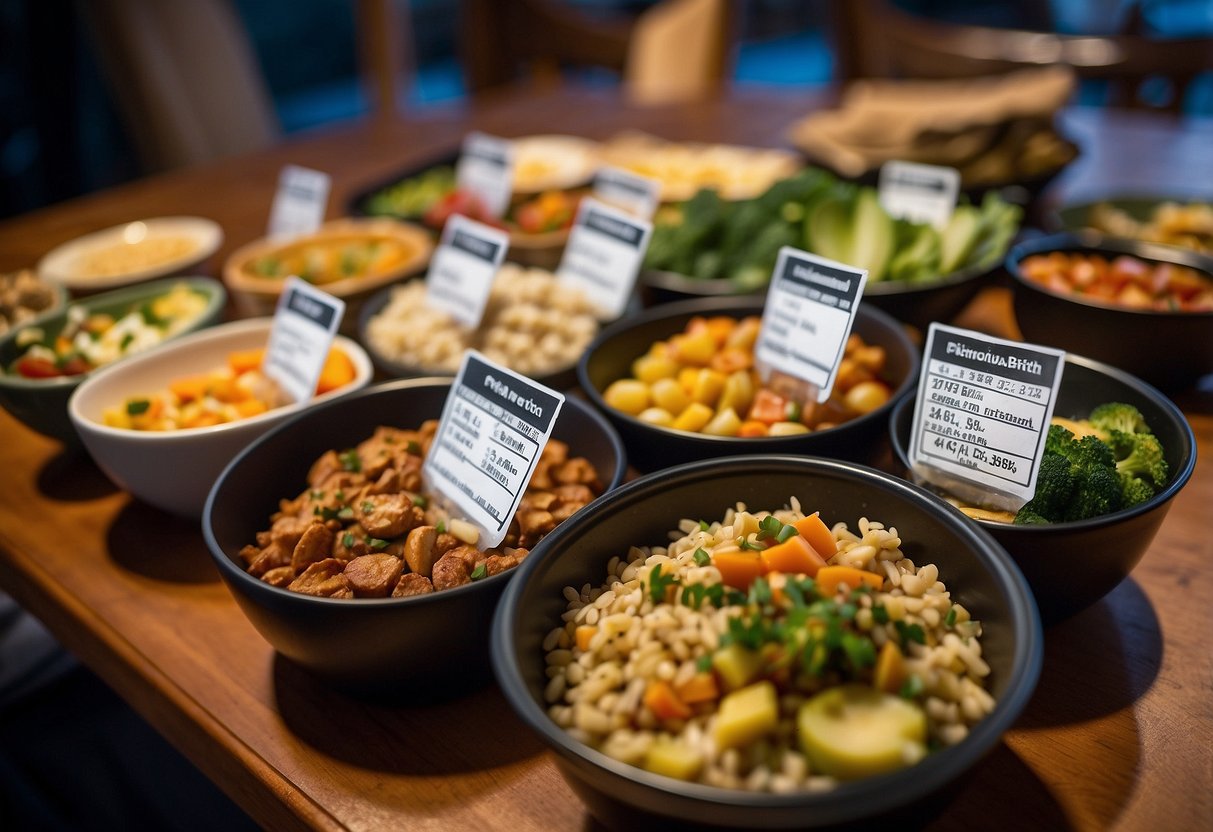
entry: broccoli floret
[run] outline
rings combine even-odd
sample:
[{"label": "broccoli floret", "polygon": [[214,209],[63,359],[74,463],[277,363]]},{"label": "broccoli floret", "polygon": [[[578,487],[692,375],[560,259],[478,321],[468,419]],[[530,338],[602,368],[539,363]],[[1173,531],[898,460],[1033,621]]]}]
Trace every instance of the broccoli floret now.
[{"label": "broccoli floret", "polygon": [[1061,425],[1055,424],[1051,424],[1046,435],[1046,440],[1044,449],[1046,453],[1050,452],[1058,454],[1065,455],[1065,450],[1074,439],[1074,434],[1067,428]]},{"label": "broccoli floret", "polygon": [[1100,405],[1093,409],[1088,419],[1096,429],[1109,433],[1114,430],[1130,433],[1150,433],[1149,429],[1144,417],[1136,407],[1125,403],[1113,402]]},{"label": "broccoli floret", "polygon": [[1050,520],[1034,512],[1025,505],[1016,515],[1013,522],[1017,525],[1047,525],[1051,523]]},{"label": "broccoli floret", "polygon": [[1130,477],[1121,476],[1122,498],[1122,506],[1126,508],[1136,505],[1152,498],[1156,492],[1154,487],[1148,482],[1138,477]]},{"label": "broccoli floret", "polygon": [[1147,479],[1159,488],[1167,482],[1169,472],[1160,442],[1154,435],[1148,433],[1128,434],[1117,431],[1112,434],[1111,445],[1117,460],[1115,464],[1118,472],[1122,477],[1138,477]]},{"label": "broccoli floret", "polygon": [[[1046,451],[1042,457],[1034,495],[1020,510],[1015,519],[1015,523],[1040,522],[1059,522],[1063,519],[1075,487],[1075,479],[1072,472],[1073,466],[1067,458],[1060,454]],[[1038,521],[1021,519],[1021,515],[1042,518]]]},{"label": "broccoli floret", "polygon": [[1063,453],[1073,465],[1083,469],[1092,468],[1111,468],[1115,466],[1115,457],[1110,446],[1094,435],[1087,435],[1070,443]]},{"label": "broccoli floret", "polygon": [[1121,481],[1113,466],[1103,467],[1093,463],[1076,474],[1076,486],[1070,502],[1066,509],[1064,520],[1069,521],[1081,520],[1099,516],[1118,510],[1122,505]]}]

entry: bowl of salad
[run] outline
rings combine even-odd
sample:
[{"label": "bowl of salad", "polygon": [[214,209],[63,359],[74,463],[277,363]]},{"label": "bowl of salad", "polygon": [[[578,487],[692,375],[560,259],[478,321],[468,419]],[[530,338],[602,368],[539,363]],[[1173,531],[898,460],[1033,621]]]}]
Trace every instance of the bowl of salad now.
[{"label": "bowl of salad", "polygon": [[492,629],[493,668],[506,699],[551,750],[562,774],[593,815],[608,828],[917,828],[947,804],[939,792],[978,764],[1025,707],[1036,684],[1044,644],[1035,605],[1023,577],[989,535],[922,489],[870,468],[821,458],[756,455],[693,462],[638,479],[606,495],[539,543],[505,592]]},{"label": "bowl of salad", "polygon": [[90,296],[8,332],[0,341],[0,405],[30,429],[68,444],[80,441],[67,413],[67,401],[83,379],[95,370],[220,321],[228,296],[222,284],[205,276],[166,279]]}]

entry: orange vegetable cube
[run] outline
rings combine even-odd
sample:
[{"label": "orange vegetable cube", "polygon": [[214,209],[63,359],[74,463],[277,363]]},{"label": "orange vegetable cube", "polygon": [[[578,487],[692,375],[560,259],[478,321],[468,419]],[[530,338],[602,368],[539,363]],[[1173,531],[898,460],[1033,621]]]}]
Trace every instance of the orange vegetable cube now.
[{"label": "orange vegetable cube", "polygon": [[235,351],[228,354],[228,366],[238,375],[260,368],[265,356],[265,347],[241,351]]},{"label": "orange vegetable cube", "polygon": [[234,407],[241,418],[249,418],[267,412],[269,408],[266,403],[258,399],[251,398],[246,400],[235,403]]},{"label": "orange vegetable cube", "polygon": [[173,380],[169,385],[170,390],[180,403],[185,403],[203,398],[209,385],[210,377],[205,375],[196,375]]},{"label": "orange vegetable cube", "polygon": [[834,595],[840,585],[845,584],[853,589],[866,585],[874,590],[879,590],[883,585],[884,580],[881,575],[852,567],[841,565],[823,566],[818,572],[816,576],[817,587],[824,596]]},{"label": "orange vegetable cube", "polygon": [[596,626],[588,625],[581,625],[576,628],[575,633],[575,641],[578,649],[584,652],[589,650],[590,643],[597,630]]},{"label": "orange vegetable cube", "polygon": [[743,422],[738,431],[738,436],[747,437],[760,437],[767,436],[769,432],[769,428],[767,424],[763,422],[751,419]]},{"label": "orange vegetable cube", "polygon": [[718,552],[712,556],[713,564],[721,572],[722,582],[726,585],[746,592],[754,580],[761,576],[767,571],[763,561],[758,553],[749,551],[740,551],[736,552]]},{"label": "orange vegetable cube", "polygon": [[787,400],[782,396],[766,388],[757,390],[749,415],[749,419],[759,421],[769,425],[786,420]]},{"label": "orange vegetable cube", "polygon": [[714,700],[720,696],[719,688],[714,674],[710,672],[701,672],[696,674],[676,689],[676,693],[683,703],[690,704]]},{"label": "orange vegetable cube", "polygon": [[660,720],[674,719],[686,719],[692,714],[691,710],[678,696],[668,682],[661,680],[654,680],[647,686],[643,699],[645,706]]},{"label": "orange vegetable cube", "polygon": [[832,531],[821,519],[819,514],[815,512],[794,524],[800,536],[804,538],[823,559],[827,560],[837,552],[837,543]]},{"label": "orange vegetable cube", "polygon": [[316,394],[320,395],[343,386],[353,381],[356,373],[352,360],[343,351],[334,348],[329,351],[319,379]]},{"label": "orange vegetable cube", "polygon": [[811,577],[816,576],[825,565],[825,561],[803,537],[793,536],[783,543],[771,547],[760,553],[767,571],[789,574],[805,574]]}]

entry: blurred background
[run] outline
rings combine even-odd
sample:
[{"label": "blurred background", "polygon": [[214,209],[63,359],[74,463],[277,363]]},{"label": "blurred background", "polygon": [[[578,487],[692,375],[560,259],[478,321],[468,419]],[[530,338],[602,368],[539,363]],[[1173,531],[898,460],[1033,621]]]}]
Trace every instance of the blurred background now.
[{"label": "blurred background", "polygon": [[[175,72],[216,72],[241,66],[223,58],[221,40],[231,40],[250,56],[248,94],[267,100],[264,123],[249,126],[246,146],[365,115],[372,110],[358,19],[368,5],[354,0],[187,0],[186,8],[222,7],[218,23],[204,16],[191,43],[178,47],[153,35],[132,47],[126,36],[155,15],[162,4],[149,0],[0,0],[0,217],[10,216],[173,166],[148,151],[145,127],[124,98],[140,77],[122,64],[124,52],[138,49],[144,78],[167,79]],[[792,94],[864,73],[849,56],[841,18],[859,6],[842,0],[732,0],[727,77],[734,92],[758,86]],[[1130,32],[1156,38],[1205,38],[1213,36],[1213,3],[1205,0],[900,0],[893,5],[916,16],[952,23],[1068,34],[1113,35]],[[476,3],[457,0],[386,0],[403,59],[398,91],[400,112],[406,117],[437,107],[463,106],[468,98],[467,69],[461,61],[461,26]],[[1180,118],[1213,116],[1213,74],[1204,71],[1177,97],[1164,80],[1141,93]],[[646,11],[656,0],[552,0],[605,23]],[[1101,80],[1088,78],[1080,88],[1080,103],[1099,105],[1107,99]],[[579,82],[618,84],[619,73],[597,68],[579,72]],[[234,24],[219,37],[207,38],[207,25]],[[218,67],[204,66],[218,57]]]}]

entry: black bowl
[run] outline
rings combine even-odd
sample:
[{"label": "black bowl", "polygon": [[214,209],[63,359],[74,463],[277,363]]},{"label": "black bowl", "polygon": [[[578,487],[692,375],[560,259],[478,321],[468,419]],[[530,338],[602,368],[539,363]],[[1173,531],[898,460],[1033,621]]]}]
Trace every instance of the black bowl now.
[{"label": "black bowl", "polygon": [[1084,234],[1058,234],[1029,240],[1014,247],[1008,255],[1006,268],[1014,280],[1014,306],[1016,318],[1025,340],[1071,351],[1103,361],[1170,392],[1188,388],[1204,375],[1213,373],[1213,312],[1171,312],[1131,309],[1051,291],[1023,277],[1018,265],[1028,256],[1053,252],[1077,252],[1102,255],[1110,259],[1125,253],[1153,263],[1172,263],[1196,269],[1213,281],[1213,258],[1170,246]]},{"label": "black bowl", "polygon": [[[1035,606],[1021,573],[995,541],[956,510],[911,484],[872,469],[836,461],[778,456],[747,456],[703,461],[660,472],[626,484],[562,525],[533,551],[499,605],[492,635],[492,664],[503,693],[525,722],[553,749],[562,774],[599,820],[618,829],[723,826],[742,828],[817,828],[860,822],[919,821],[942,806],[937,794],[975,765],[995,745],[1025,707],[1037,682],[1042,656],[1042,634]],[[784,506],[792,495],[799,496],[807,510],[819,510],[829,523],[843,519],[853,528],[862,515],[897,527],[905,552],[917,562],[934,561],[952,592],[983,624],[983,656],[992,669],[990,690],[999,703],[962,743],[929,756],[917,765],[892,774],[841,784],[830,792],[777,795],[722,789],[670,779],[621,763],[575,740],[547,716],[543,695],[546,683],[543,641],[566,607],[563,588],[601,580],[610,557],[627,553],[629,545],[662,544],[681,518],[719,517],[739,499],[754,509]]]},{"label": "black bowl", "polygon": [[[1085,418],[1093,407],[1106,402],[1123,402],[1137,406],[1162,445],[1172,478],[1165,488],[1145,503],[1097,518],[1042,526],[1021,526],[982,520],[971,521],[987,531],[1007,550],[1023,572],[1033,590],[1044,622],[1048,625],[1066,619],[1098,601],[1124,579],[1142,558],[1169,510],[1173,499],[1191,477],[1197,459],[1194,432],[1178,408],[1156,389],[1122,371],[1087,358],[1068,355],[1054,411],[1058,417]],[[917,392],[909,394],[894,407],[890,421],[890,433],[895,454],[903,466],[909,467],[909,441]]]},{"label": "black bowl", "polygon": [[799,453],[868,462],[880,457],[887,416],[894,402],[916,383],[919,370],[919,352],[902,325],[884,313],[861,304],[852,330],[869,343],[883,346],[887,352],[886,377],[893,389],[890,400],[874,411],[829,429],[791,436],[742,438],[713,436],[653,426],[608,406],[601,394],[612,381],[630,376],[632,361],[647,352],[651,344],[681,331],[692,317],[722,315],[737,317],[762,314],[764,298],[751,296],[704,299],[664,305],[616,323],[603,330],[582,357],[577,374],[582,388],[592,403],[604,412],[623,438],[631,464],[642,472],[709,457],[756,453]]},{"label": "black bowl", "polygon": [[[311,462],[330,448],[352,447],[382,424],[415,427],[428,418],[439,418],[449,390],[449,379],[414,379],[379,385],[305,411],[249,445],[222,471],[207,500],[202,521],[206,543],[225,583],[254,627],[279,653],[336,687],[359,694],[391,697],[402,692],[451,693],[468,689],[488,680],[488,632],[495,603],[516,570],[442,592],[406,598],[342,600],[304,595],[274,587],[248,574],[237,553],[267,524],[279,501],[302,491]],[[570,451],[591,460],[608,490],[620,484],[626,470],[623,448],[612,428],[588,406],[574,398],[566,400],[552,434],[570,445]]]}]

